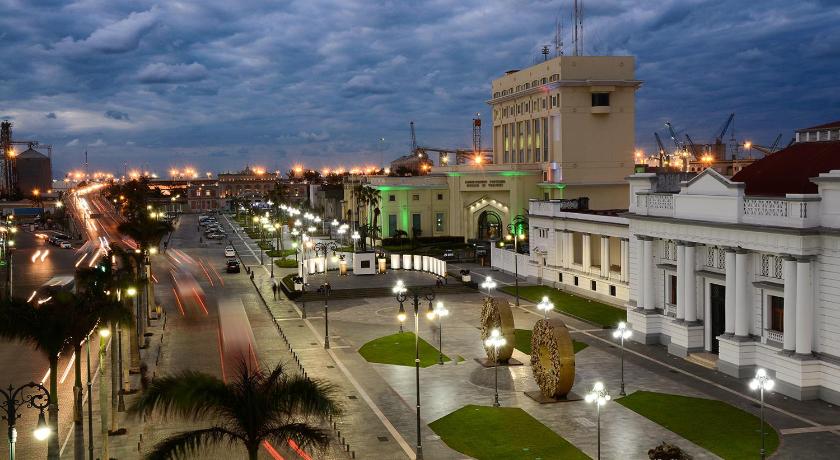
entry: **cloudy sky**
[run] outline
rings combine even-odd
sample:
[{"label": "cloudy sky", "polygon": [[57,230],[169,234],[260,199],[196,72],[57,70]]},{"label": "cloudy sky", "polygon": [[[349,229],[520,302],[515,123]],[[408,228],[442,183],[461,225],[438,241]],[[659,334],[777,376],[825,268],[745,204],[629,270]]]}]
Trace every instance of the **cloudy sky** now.
[{"label": "cloudy sky", "polygon": [[[554,36],[554,19],[560,16],[569,32],[569,1],[481,0],[383,1],[345,0],[188,0],[159,2],[142,0],[0,0],[0,47],[6,63],[0,68],[0,116],[15,121],[15,138],[34,138],[53,145],[57,172],[78,166],[86,149],[92,164],[116,170],[146,165],[160,172],[174,166],[192,165],[202,170],[236,169],[247,163],[280,169],[299,161],[311,166],[351,165],[407,153],[410,119],[416,122],[419,141],[425,146],[466,146],[471,143],[470,120],[475,112],[487,113],[490,81],[508,69],[529,66]],[[840,7],[836,0],[703,1],[699,0],[587,0],[584,47],[587,54],[629,54],[637,56],[637,77],[645,82],[637,94],[637,145],[651,150],[653,135],[667,119],[699,140],[709,138],[730,112],[736,112],[736,135],[767,145],[781,132],[789,140],[794,128],[840,119]]]}]

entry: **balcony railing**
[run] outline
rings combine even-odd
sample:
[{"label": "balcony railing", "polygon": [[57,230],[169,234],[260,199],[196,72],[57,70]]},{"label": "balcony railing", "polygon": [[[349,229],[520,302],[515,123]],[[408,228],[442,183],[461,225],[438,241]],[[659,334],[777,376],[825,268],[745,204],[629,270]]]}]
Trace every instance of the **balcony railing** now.
[{"label": "balcony railing", "polygon": [[774,341],[774,342],[783,343],[784,341],[784,333],[779,331],[773,330],[768,329],[767,331],[766,329],[766,336],[767,340]]},{"label": "balcony railing", "polygon": [[819,200],[807,197],[802,197],[784,199],[756,198],[744,198],[742,211],[744,222],[758,224],[800,228],[818,225],[819,219]]}]

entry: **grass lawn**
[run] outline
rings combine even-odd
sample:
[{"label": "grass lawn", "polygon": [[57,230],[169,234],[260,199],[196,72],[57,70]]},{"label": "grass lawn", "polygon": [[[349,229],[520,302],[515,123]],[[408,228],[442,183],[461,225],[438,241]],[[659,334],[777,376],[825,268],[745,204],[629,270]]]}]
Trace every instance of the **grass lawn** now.
[{"label": "grass lawn", "polygon": [[[531,353],[531,346],[532,330],[520,329],[515,329],[515,339],[516,341],[515,348],[524,353],[530,355]],[[588,347],[586,343],[572,340],[574,352],[574,354]]]},{"label": "grass lawn", "polygon": [[[603,327],[614,327],[621,321],[626,321],[626,311],[606,304],[580,297],[546,286],[520,286],[519,291],[521,297],[535,303],[540,302],[543,296],[548,296],[555,306],[556,310],[590,322]],[[503,286],[502,291],[511,295],[515,295],[515,286]]]},{"label": "grass lawn", "polygon": [[296,251],[294,249],[290,249],[278,250],[271,249],[271,250],[266,251],[266,255],[270,257],[285,257],[290,255],[294,255]]},{"label": "grass lawn", "polygon": [[277,267],[284,268],[295,268],[299,265],[298,264],[294,259],[278,259],[274,262]]},{"label": "grass lawn", "polygon": [[[369,362],[409,366],[415,366],[415,335],[411,332],[403,332],[381,337],[365,344],[359,349],[359,353]],[[420,361],[421,368],[437,364],[439,360],[439,350],[421,338],[419,341]],[[450,358],[444,355],[444,362],[450,361]]]},{"label": "grass lawn", "polygon": [[[729,459],[752,459],[757,458],[760,445],[759,418],[742,410],[720,401],[643,391],[638,391],[625,397],[617,399],[618,403],[638,413],[723,458]],[[767,453],[768,458],[778,447],[778,435],[770,425],[765,424]]]},{"label": "grass lawn", "polygon": [[581,451],[520,408],[506,407],[497,408],[484,406],[468,405],[429,424],[430,428],[450,447],[464,454],[477,459],[560,459],[569,460],[590,458]]}]

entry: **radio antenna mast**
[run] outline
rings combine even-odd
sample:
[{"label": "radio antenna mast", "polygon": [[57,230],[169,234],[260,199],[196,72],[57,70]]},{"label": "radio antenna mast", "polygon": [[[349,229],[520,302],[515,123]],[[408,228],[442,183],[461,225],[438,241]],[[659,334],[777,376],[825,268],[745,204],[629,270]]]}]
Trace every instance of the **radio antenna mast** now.
[{"label": "radio antenna mast", "polygon": [[555,56],[562,56],[564,52],[563,52],[562,29],[562,20],[559,16],[556,21],[556,28],[554,40],[555,52]]},{"label": "radio antenna mast", "polygon": [[574,0],[573,5],[573,12],[574,32],[573,36],[574,40],[574,55],[579,56],[583,54],[583,0]]}]

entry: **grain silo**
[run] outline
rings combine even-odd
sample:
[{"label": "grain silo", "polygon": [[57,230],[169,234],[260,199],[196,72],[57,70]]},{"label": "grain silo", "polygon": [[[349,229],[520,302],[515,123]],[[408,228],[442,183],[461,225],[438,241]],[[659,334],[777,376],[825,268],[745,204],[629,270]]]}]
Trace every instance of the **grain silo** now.
[{"label": "grain silo", "polygon": [[15,158],[18,181],[18,187],[23,196],[32,196],[35,190],[42,194],[47,192],[52,186],[51,159],[47,156],[30,147],[29,149],[23,152]]}]

